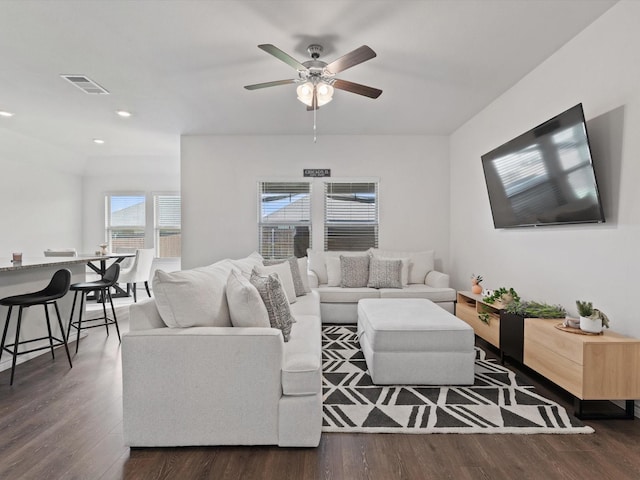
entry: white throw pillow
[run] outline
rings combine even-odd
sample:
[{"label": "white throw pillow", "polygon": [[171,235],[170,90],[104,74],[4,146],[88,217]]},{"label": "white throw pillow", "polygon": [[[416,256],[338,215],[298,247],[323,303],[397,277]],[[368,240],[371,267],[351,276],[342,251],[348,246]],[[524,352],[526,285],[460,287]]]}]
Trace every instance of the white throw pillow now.
[{"label": "white throw pillow", "polygon": [[228,270],[221,267],[210,266],[197,269],[187,270],[168,273],[162,270],[156,270],[152,280],[153,289],[157,307],[163,321],[168,327],[177,328],[196,326],[214,326],[229,327],[231,323],[225,291],[228,274]]},{"label": "white throw pillow", "polygon": [[[293,256],[283,259],[263,259],[263,265],[268,266],[288,262],[289,264],[295,291],[296,297],[302,296],[309,292],[305,291],[305,287],[302,279],[302,275],[299,266],[298,259]],[[306,270],[305,275],[306,277]]]},{"label": "white throw pillow", "polygon": [[234,260],[230,260],[234,267],[238,268],[243,273],[249,276],[256,265],[262,265],[263,261],[263,257],[257,252],[253,252],[253,253],[246,257],[241,259]]},{"label": "white throw pillow", "polygon": [[299,268],[301,275],[302,282],[305,292],[308,293],[311,291],[309,284],[308,269],[308,261],[307,257],[297,258]]},{"label": "white throw pillow", "polygon": [[237,270],[232,270],[227,281],[226,293],[232,325],[235,327],[261,327],[270,328],[270,323],[268,313],[260,294],[254,285]]},{"label": "white throw pillow", "polygon": [[296,303],[296,297],[295,288],[290,267],[289,262],[282,263],[268,266],[260,265],[257,266],[253,269],[261,276],[266,276],[272,273],[277,273],[283,288],[287,296],[289,303]]},{"label": "white throw pillow", "polygon": [[341,265],[339,256],[327,256],[326,259],[327,281],[327,286],[340,287],[342,278],[341,275]]}]

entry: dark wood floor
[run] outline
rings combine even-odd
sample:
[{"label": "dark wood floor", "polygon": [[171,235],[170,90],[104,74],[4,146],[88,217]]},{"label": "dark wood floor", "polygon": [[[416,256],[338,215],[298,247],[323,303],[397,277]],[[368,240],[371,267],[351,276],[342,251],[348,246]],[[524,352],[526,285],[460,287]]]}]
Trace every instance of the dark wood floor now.
[{"label": "dark wood floor", "polygon": [[[320,446],[315,449],[284,449],[276,447],[224,447],[129,450],[122,441],[121,374],[120,351],[115,331],[107,338],[101,329],[93,329],[87,338],[81,340],[79,353],[73,357],[74,367],[70,370],[62,351],[58,353],[55,361],[45,355],[18,366],[14,386],[9,386],[9,371],[0,372],[0,479],[154,479],[441,479],[537,479],[640,479],[640,420],[587,421],[597,432],[591,435],[417,435],[323,434]],[[533,379],[540,392],[570,408],[569,397],[546,383],[540,385]],[[126,319],[121,315],[123,331],[127,330]]]}]

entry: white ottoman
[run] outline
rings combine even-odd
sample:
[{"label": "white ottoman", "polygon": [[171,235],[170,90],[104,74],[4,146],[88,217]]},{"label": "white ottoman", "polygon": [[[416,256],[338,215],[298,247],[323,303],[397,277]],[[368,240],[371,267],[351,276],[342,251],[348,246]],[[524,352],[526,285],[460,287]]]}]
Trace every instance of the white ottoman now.
[{"label": "white ottoman", "polygon": [[358,337],[374,384],[439,385],[471,385],[474,381],[474,331],[468,324],[426,299],[363,299],[358,302]]}]

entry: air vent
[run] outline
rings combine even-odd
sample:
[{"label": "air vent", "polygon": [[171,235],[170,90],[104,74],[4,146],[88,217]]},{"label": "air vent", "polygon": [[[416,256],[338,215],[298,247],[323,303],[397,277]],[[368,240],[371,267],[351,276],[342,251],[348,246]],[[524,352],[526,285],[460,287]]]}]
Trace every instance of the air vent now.
[{"label": "air vent", "polygon": [[105,89],[87,77],[82,75],[61,75],[61,77],[65,79],[75,86],[83,91],[88,94],[95,94],[99,95],[108,94],[110,93]]}]

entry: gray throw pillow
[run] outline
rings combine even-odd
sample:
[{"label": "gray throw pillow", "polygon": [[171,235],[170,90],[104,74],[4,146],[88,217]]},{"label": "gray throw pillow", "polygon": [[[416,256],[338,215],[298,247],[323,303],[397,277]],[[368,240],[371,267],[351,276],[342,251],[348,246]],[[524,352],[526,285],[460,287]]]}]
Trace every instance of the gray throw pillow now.
[{"label": "gray throw pillow", "polygon": [[297,258],[293,256],[286,259],[267,259],[263,260],[263,265],[268,266],[274,265],[286,262],[288,262],[290,267],[294,285],[295,293],[296,297],[305,295],[307,293],[303,282],[302,277]]},{"label": "gray throw pillow", "polygon": [[340,287],[353,288],[366,287],[369,280],[369,267],[370,259],[369,255],[349,256],[340,255],[341,280]]},{"label": "gray throw pillow", "polygon": [[368,287],[379,288],[402,288],[401,274],[402,270],[402,261],[399,259],[383,259],[372,257],[370,262]]},{"label": "gray throw pillow", "polygon": [[285,343],[289,341],[292,325],[295,321],[291,314],[288,300],[277,274],[271,274],[264,276],[258,275],[254,269],[249,280],[257,289],[265,305],[268,315],[270,324],[272,328],[276,328],[281,329]]}]

